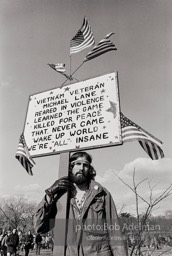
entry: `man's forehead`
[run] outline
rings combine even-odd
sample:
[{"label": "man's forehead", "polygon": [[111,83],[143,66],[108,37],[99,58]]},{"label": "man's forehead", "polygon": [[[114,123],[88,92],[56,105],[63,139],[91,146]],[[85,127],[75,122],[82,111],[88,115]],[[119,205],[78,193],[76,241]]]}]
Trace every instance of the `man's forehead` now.
[{"label": "man's forehead", "polygon": [[84,157],[78,157],[78,158],[70,163],[74,164],[81,163],[86,164],[90,164],[90,162]]}]

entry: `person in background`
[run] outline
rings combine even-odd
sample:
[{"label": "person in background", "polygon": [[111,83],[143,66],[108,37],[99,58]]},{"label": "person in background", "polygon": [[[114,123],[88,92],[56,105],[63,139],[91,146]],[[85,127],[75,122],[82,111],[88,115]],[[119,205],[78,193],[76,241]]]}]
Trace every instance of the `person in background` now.
[{"label": "person in background", "polygon": [[22,231],[21,233],[20,231],[19,238],[19,249],[21,253],[24,251],[24,245],[25,247],[24,241],[25,243],[24,239],[25,241],[25,236]]},{"label": "person in background", "polygon": [[32,247],[33,239],[33,234],[32,236],[30,229],[27,234],[26,234],[24,238],[24,242],[25,246],[24,245],[25,252],[25,256],[28,256],[29,254],[29,252]]},{"label": "person in background", "polygon": [[5,229],[3,229],[0,235],[0,245],[1,247],[1,243],[4,237],[5,235],[6,237],[6,233]]},{"label": "person in background", "polygon": [[[108,190],[95,181],[96,172],[91,164],[92,164],[92,158],[87,152],[76,152],[69,158],[69,176],[58,179],[52,186],[45,190],[46,194],[38,206],[34,218],[34,224],[36,232],[40,233],[44,233],[48,232],[55,227],[55,218],[58,211],[57,204],[58,200],[68,191],[69,201],[68,205],[70,225],[68,225],[66,243],[66,256],[82,256],[87,255],[94,256],[98,255],[105,256],[126,256],[127,254],[118,220],[116,208],[112,196]],[[53,254],[58,256],[58,247],[55,243]],[[54,235],[55,237],[60,231],[62,226],[57,226]],[[62,225],[66,222],[64,217],[64,222],[62,219],[60,225]]]},{"label": "person in background", "polygon": [[40,234],[36,234],[35,240],[36,248],[36,255],[40,255],[41,244],[42,240],[42,236]]},{"label": "person in background", "polygon": [[50,246],[50,234],[48,233],[45,238],[45,245],[46,249],[49,249],[50,248],[49,244]]},{"label": "person in background", "polygon": [[6,241],[7,247],[7,256],[11,256],[12,255],[16,256],[17,248],[19,244],[19,237],[17,233],[17,230],[15,229],[13,229],[12,233],[8,236]]},{"label": "person in background", "polygon": [[4,236],[1,242],[1,248],[4,256],[7,256],[7,245],[6,241],[8,237],[11,233],[11,232],[9,229],[6,234]]}]

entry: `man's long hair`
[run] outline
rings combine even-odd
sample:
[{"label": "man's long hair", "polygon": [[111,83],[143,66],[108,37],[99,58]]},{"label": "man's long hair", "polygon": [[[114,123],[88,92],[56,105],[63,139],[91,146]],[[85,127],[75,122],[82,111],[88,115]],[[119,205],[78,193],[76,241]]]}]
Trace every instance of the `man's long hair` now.
[{"label": "man's long hair", "polygon": [[90,180],[92,180],[90,179],[94,180],[96,175],[96,172],[94,168],[91,164],[92,163],[92,159],[91,155],[87,154],[89,153],[83,152],[78,152],[74,153],[71,157],[70,155],[69,164],[69,171],[72,171],[74,164],[75,163],[71,163],[76,160],[80,157],[85,157],[86,160],[90,163],[89,170],[90,178],[89,176]]}]

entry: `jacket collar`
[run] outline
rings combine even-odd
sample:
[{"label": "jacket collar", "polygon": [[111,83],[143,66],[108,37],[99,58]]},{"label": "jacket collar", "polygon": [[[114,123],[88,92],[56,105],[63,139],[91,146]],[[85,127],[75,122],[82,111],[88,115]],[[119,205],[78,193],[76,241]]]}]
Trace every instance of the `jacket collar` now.
[{"label": "jacket collar", "polygon": [[87,198],[84,204],[82,212],[82,217],[83,217],[88,208],[92,201],[96,196],[97,195],[102,192],[103,188],[100,184],[93,180],[91,180],[88,193],[87,196]]},{"label": "jacket collar", "polygon": [[[88,208],[92,201],[97,195],[103,191],[103,187],[97,182],[93,180],[91,180],[89,187],[88,193],[87,194],[87,198],[85,202],[82,210],[82,214],[81,216],[83,217]],[[75,207],[77,207],[75,202],[74,198],[71,198],[70,203]]]}]

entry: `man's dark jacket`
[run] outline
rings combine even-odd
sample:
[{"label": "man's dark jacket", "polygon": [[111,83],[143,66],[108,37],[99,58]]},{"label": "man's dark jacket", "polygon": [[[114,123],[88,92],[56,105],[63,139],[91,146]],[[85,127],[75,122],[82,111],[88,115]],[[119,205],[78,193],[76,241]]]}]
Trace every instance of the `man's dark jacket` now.
[{"label": "man's dark jacket", "polygon": [[7,252],[11,253],[15,253],[16,251],[16,249],[19,244],[19,238],[18,234],[15,233],[14,235],[13,233],[9,235],[6,241],[7,247]]},{"label": "man's dark jacket", "polygon": [[[73,197],[70,198],[69,202],[69,217],[68,221],[67,242],[66,256],[125,256],[127,255],[122,234],[120,228],[119,224],[115,205],[111,195],[107,190],[98,183],[92,180],[89,189],[85,203],[84,203],[80,218],[78,219],[79,212],[77,211],[77,207],[75,201]],[[34,217],[34,223],[36,232],[41,233],[45,233],[54,228],[55,224],[55,216],[57,219],[57,207],[56,202],[48,203],[46,201],[46,196],[40,203],[37,208],[36,213]],[[62,226],[57,226],[59,227],[55,227],[56,232],[60,232]],[[57,251],[54,248],[54,254],[59,255],[55,251]],[[55,246],[58,244],[55,237]],[[62,225],[63,225],[63,220],[61,220]],[[64,219],[65,222],[65,216]]]}]

